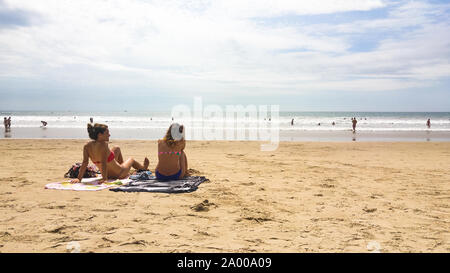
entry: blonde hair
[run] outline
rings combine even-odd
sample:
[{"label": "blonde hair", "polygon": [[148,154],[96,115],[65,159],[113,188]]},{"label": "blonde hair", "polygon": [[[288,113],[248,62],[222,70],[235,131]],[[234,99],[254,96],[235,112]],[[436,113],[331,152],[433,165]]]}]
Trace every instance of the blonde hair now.
[{"label": "blonde hair", "polygon": [[[174,147],[177,143],[178,140],[175,140],[173,137],[171,132],[174,125],[179,125],[175,123],[170,125],[163,139],[167,145],[167,146],[172,147]],[[184,130],[184,126],[182,124],[179,128],[179,130]]]}]

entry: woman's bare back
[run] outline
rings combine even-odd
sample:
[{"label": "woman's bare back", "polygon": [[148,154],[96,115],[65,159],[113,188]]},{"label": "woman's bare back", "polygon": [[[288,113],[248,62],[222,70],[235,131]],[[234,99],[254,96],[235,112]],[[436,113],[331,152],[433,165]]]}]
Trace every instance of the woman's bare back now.
[{"label": "woman's bare back", "polygon": [[172,175],[176,173],[181,169],[180,162],[180,157],[183,150],[185,146],[185,140],[177,141],[173,147],[168,146],[164,140],[158,140],[158,157],[159,161],[155,171],[156,173],[156,170],[160,173],[164,175]]}]

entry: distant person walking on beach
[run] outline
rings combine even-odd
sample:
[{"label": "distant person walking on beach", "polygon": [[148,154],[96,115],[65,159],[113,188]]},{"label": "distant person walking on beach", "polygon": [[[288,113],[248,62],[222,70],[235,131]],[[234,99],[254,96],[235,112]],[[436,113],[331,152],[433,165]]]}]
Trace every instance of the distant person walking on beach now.
[{"label": "distant person walking on beach", "polygon": [[155,170],[156,178],[159,180],[174,180],[183,178],[187,173],[188,168],[188,164],[186,155],[184,151],[186,144],[184,136],[184,126],[177,123],[173,123],[168,129],[163,139],[158,140],[158,157],[159,161]]},{"label": "distant person walking on beach", "polygon": [[134,159],[130,158],[126,161],[123,160],[121,150],[118,146],[109,149],[108,144],[110,135],[109,130],[107,125],[95,123],[93,126],[90,122],[87,126],[89,137],[93,140],[84,145],[83,152],[83,161],[79,173],[78,178],[71,181],[73,183],[79,183],[83,177],[89,162],[90,158],[101,172],[102,176],[100,183],[106,182],[109,179],[122,179],[128,177],[130,169],[132,167],[138,170],[147,170],[149,165],[149,161],[147,157],[144,159],[143,166]]},{"label": "distant person walking on beach", "polygon": [[352,119],[352,124],[353,132],[356,132],[356,127],[357,121],[355,117],[353,118]]},{"label": "distant person walking on beach", "polygon": [[431,124],[431,123],[430,119],[428,119],[426,125],[427,123],[427,126],[430,130]]}]

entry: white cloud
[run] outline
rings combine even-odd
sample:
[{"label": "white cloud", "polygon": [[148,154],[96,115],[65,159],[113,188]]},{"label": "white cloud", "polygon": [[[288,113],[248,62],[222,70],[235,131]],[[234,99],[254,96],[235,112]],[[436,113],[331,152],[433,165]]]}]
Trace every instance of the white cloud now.
[{"label": "white cloud", "polygon": [[[213,92],[218,90],[235,94],[257,89],[267,92],[301,92],[305,90],[392,90],[433,84],[433,80],[450,76],[448,64],[450,53],[449,21],[434,22],[433,17],[442,13],[434,5],[418,2],[406,2],[390,6],[383,1],[370,0],[366,1],[200,1],[70,1],[58,0],[38,1],[16,0],[5,2],[9,7],[28,10],[41,15],[44,21],[37,25],[0,30],[0,78],[17,77],[52,80],[66,84],[75,84],[81,80],[86,85],[110,87],[114,85],[147,88],[164,88],[179,92]],[[326,14],[347,11],[365,11],[383,7],[390,7],[388,18],[366,20],[334,25],[326,23],[302,26],[292,25],[260,25],[250,18],[278,17],[287,15]],[[413,27],[397,37],[384,40],[373,51],[360,53],[350,51],[351,43],[347,34],[394,28],[400,30],[406,27]]]},{"label": "white cloud", "polygon": [[226,0],[222,1],[211,1],[211,7],[208,12],[216,16],[224,15],[230,17],[244,18],[259,17],[275,17],[287,15],[295,15],[326,14],[345,11],[368,10],[385,6],[384,1],[374,0],[332,0],[310,1],[282,0],[253,0],[249,1],[231,0]]}]

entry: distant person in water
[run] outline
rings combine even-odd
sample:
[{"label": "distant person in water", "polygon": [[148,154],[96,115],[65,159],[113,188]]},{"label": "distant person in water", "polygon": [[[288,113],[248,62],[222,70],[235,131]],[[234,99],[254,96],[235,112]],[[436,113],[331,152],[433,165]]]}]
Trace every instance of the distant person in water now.
[{"label": "distant person in water", "polygon": [[426,125],[427,123],[427,126],[430,130],[431,124],[431,123],[430,119],[428,119]]},{"label": "distant person in water", "polygon": [[93,119],[94,118],[90,117],[90,123],[93,123]]},{"label": "distant person in water", "polygon": [[356,132],[356,128],[357,120],[356,118],[352,118],[352,124],[353,132]]},{"label": "distant person in water", "polygon": [[11,127],[11,117],[8,117],[7,121],[8,129],[12,128]]},{"label": "distant person in water", "polygon": [[294,124],[294,119],[292,119],[291,122],[291,126],[295,125]]},{"label": "distant person in water", "polygon": [[128,177],[130,169],[132,167],[138,170],[147,170],[149,165],[149,160],[145,157],[143,164],[138,163],[135,159],[131,158],[124,162],[120,148],[116,146],[109,150],[108,144],[110,135],[109,130],[107,125],[97,123],[93,125],[89,123],[87,126],[89,136],[92,140],[85,144],[83,150],[83,161],[79,173],[78,178],[71,181],[73,183],[79,183],[83,177],[90,159],[92,160],[94,164],[98,167],[102,175],[102,179],[100,183],[106,182],[109,179],[122,179]]},{"label": "distant person in water", "polygon": [[6,117],[4,117],[4,123],[5,131],[7,131],[8,127],[8,121]]},{"label": "distant person in water", "polygon": [[186,144],[185,137],[184,139],[185,130],[184,126],[177,123],[173,123],[168,129],[163,139],[158,140],[158,163],[155,172],[156,178],[159,180],[171,180],[182,179],[187,173],[188,168],[188,164],[186,155],[184,151]]},{"label": "distant person in water", "polygon": [[332,125],[335,126],[335,122],[332,122]]},{"label": "distant person in water", "polygon": [[41,121],[43,127],[46,127],[47,123],[46,121]]}]

